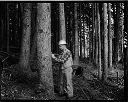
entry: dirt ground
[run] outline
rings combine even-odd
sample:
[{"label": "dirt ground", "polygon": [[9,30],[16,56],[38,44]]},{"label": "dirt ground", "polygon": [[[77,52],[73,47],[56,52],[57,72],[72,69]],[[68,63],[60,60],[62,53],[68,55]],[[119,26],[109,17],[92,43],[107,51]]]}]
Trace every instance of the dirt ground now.
[{"label": "dirt ground", "polygon": [[[83,69],[83,74],[82,76],[78,76],[74,75],[73,78],[74,97],[70,100],[120,100],[124,99],[124,82],[123,78],[124,74],[123,70],[120,69],[122,68],[113,68],[113,70],[109,72],[108,83],[104,83],[97,78],[97,75],[98,71],[93,64],[86,64],[82,63],[80,64]],[[23,75],[17,77],[22,77],[21,79],[16,77],[17,73],[16,75],[17,72],[14,67],[10,67],[11,71],[10,70],[6,70],[2,71],[1,78],[1,99],[4,100],[12,100],[16,99],[23,100],[48,100],[48,98],[44,91],[38,92],[36,91],[37,87],[36,78],[38,77],[34,77],[30,79]],[[56,90],[58,87],[57,88],[58,78],[58,68],[56,64],[55,66],[53,66],[54,87],[55,89],[55,100],[67,100],[65,96],[60,97],[57,93]],[[117,76],[117,71],[118,73],[118,79]],[[14,73],[16,74],[12,74],[12,72]]]}]

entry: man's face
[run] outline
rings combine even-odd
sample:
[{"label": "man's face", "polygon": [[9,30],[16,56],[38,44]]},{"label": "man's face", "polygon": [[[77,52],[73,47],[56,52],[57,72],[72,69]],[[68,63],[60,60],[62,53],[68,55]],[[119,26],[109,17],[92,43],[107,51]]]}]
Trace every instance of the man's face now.
[{"label": "man's face", "polygon": [[59,45],[59,47],[62,51],[64,49],[64,45]]}]

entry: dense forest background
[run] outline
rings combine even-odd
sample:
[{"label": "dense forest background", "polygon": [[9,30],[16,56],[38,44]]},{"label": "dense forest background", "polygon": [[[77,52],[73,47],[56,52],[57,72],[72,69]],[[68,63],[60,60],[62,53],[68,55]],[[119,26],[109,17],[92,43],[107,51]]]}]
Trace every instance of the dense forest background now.
[{"label": "dense forest background", "polygon": [[[66,40],[68,49],[72,52],[74,63],[73,68],[83,67],[81,63],[85,64],[84,67],[91,64],[96,71],[95,73],[99,80],[102,82],[108,83],[110,73],[113,74],[116,81],[114,84],[111,84],[119,87],[118,80],[122,80],[120,86],[124,88],[124,75],[127,75],[128,69],[128,2],[112,2],[108,3],[98,2],[81,2],[77,3],[73,2],[58,3],[60,2],[44,3],[39,3],[33,2],[29,3],[21,2],[0,2],[0,48],[1,70],[1,75],[5,75],[7,68],[10,72],[8,78],[16,79],[20,76],[24,77],[20,81],[27,77],[30,79],[35,76],[37,76],[37,83],[41,86],[37,86],[42,88],[47,91],[49,98],[54,99],[54,90],[56,87],[53,83],[55,67],[60,65],[51,60],[51,54],[60,52],[58,44],[59,40],[64,39]],[[92,70],[90,66],[89,68],[90,72]],[[14,74],[13,72],[14,68],[16,70]],[[10,71],[10,66],[13,67]],[[2,96],[6,99],[8,97]],[[2,82],[4,82],[4,78]],[[127,83],[127,77],[126,80]]]}]

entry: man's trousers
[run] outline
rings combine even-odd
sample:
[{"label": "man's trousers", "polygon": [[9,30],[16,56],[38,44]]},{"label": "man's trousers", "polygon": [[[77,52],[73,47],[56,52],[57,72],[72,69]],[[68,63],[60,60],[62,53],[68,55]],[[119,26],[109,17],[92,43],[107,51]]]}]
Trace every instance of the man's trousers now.
[{"label": "man's trousers", "polygon": [[67,93],[68,97],[73,97],[73,89],[72,78],[72,74],[73,70],[72,67],[69,67],[65,69],[62,68],[60,71],[60,79],[59,83],[60,89],[60,93],[62,93],[63,95],[64,91]]}]

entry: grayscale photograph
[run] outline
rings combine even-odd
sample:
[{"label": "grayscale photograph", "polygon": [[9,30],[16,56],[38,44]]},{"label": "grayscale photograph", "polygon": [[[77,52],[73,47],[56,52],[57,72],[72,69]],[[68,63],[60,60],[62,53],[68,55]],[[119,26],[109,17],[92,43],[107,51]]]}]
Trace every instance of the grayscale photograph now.
[{"label": "grayscale photograph", "polygon": [[106,1],[82,1],[72,1],[27,1],[0,1],[0,58],[1,80],[1,100],[67,100],[65,101],[72,100],[117,100],[124,101],[128,100],[128,31],[128,2],[124,1]]}]

